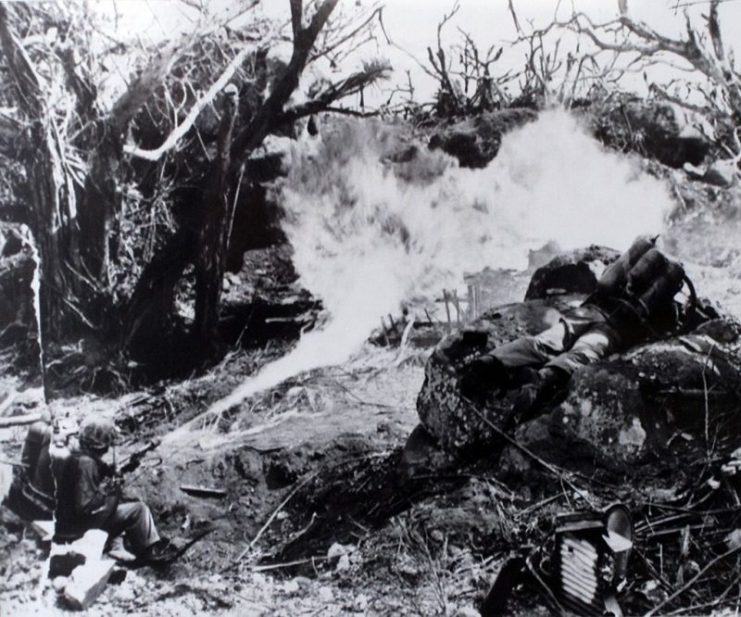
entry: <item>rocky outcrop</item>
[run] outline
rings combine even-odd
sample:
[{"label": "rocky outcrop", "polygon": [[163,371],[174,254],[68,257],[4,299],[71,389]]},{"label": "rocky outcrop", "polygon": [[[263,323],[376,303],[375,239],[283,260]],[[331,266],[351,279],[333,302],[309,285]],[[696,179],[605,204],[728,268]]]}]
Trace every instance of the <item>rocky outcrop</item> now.
[{"label": "rocky outcrop", "polygon": [[[549,459],[569,466],[598,465],[615,471],[625,471],[644,461],[660,458],[670,450],[677,452],[704,441],[706,425],[718,448],[734,446],[721,437],[735,434],[741,417],[741,359],[737,353],[741,342],[737,332],[730,343],[728,334],[738,330],[738,322],[716,320],[709,329],[719,335],[720,341],[706,334],[697,333],[639,347],[614,360],[581,369],[573,375],[565,399],[546,413],[518,428],[516,434],[519,442]],[[503,465],[511,470],[520,470],[531,463],[520,453],[509,449],[504,452]]]},{"label": "rocky outcrop", "polygon": [[[540,416],[517,427],[517,440],[548,460],[567,466],[591,468],[595,465],[620,471],[665,451],[703,442],[706,435],[718,435],[716,447],[735,446],[722,437],[734,434],[741,418],[741,324],[729,317],[706,322],[690,334],[645,344],[600,363],[579,369],[572,376],[567,388],[544,408]],[[582,300],[591,289],[585,278],[563,276],[563,269],[580,267],[588,272],[588,257],[614,258],[616,254],[592,247],[580,253],[584,261],[579,261],[576,253],[554,259],[533,276],[532,296],[545,296],[489,311],[469,327],[442,340],[429,359],[417,404],[420,422],[444,450],[456,458],[504,443],[489,422],[503,429],[515,392],[477,402],[462,399],[459,388],[466,360],[509,340],[541,331],[558,320],[562,310]],[[515,472],[531,462],[516,449],[505,449],[502,465]],[[551,279],[565,283],[562,295],[550,295]]]},{"label": "rocky outcrop", "polygon": [[546,298],[555,294],[562,294],[568,292],[588,295],[596,289],[597,282],[605,268],[619,257],[619,252],[608,248],[593,245],[585,249],[579,249],[557,256],[534,272],[525,296],[526,300]]},{"label": "rocky outcrop", "polygon": [[[583,118],[590,132],[605,145],[616,150],[636,152],[642,156],[656,160],[669,167],[680,169],[686,164],[700,165],[708,155],[718,156],[711,141],[697,126],[703,119],[688,117],[688,113],[668,103],[642,99],[628,95],[616,95],[596,101],[589,101],[573,109],[574,113]],[[439,129],[430,138],[429,145],[430,149],[440,149],[458,159],[461,167],[484,168],[498,153],[503,134],[537,118],[537,111],[527,108],[510,108],[482,114]]]},{"label": "rocky outcrop", "polygon": [[555,296],[547,300],[533,300],[505,306],[488,311],[464,330],[447,336],[435,349],[425,367],[425,379],[417,400],[417,409],[421,423],[438,442],[444,450],[455,454],[491,443],[497,437],[483,417],[497,422],[510,401],[491,397],[476,407],[461,397],[459,388],[467,360],[520,336],[533,335],[558,322],[563,310],[582,301],[584,296],[572,295]]},{"label": "rocky outcrop", "polygon": [[591,246],[557,256],[534,272],[526,296],[526,300],[487,311],[478,319],[463,330],[447,336],[437,347],[426,364],[424,383],[417,400],[417,408],[422,424],[446,450],[453,452],[489,442],[496,437],[490,426],[480,417],[479,413],[488,418],[498,418],[510,402],[506,400],[487,400],[480,409],[475,409],[459,395],[459,385],[468,359],[521,336],[534,335],[558,322],[562,311],[579,304],[595,290],[598,277],[606,265],[618,257],[617,251],[603,247]]},{"label": "rocky outcrop", "polygon": [[500,110],[486,113],[440,129],[429,140],[429,149],[439,149],[456,158],[462,167],[481,168],[486,166],[497,154],[504,134],[537,118],[537,112],[531,109],[518,108]]},{"label": "rocky outcrop", "polygon": [[655,159],[669,167],[680,168],[686,163],[698,166],[712,150],[712,143],[693,124],[692,119],[684,118],[684,113],[668,103],[646,100],[626,95],[619,95],[591,104],[583,112],[587,117],[592,133],[607,146],[623,151],[634,151],[644,156]]}]

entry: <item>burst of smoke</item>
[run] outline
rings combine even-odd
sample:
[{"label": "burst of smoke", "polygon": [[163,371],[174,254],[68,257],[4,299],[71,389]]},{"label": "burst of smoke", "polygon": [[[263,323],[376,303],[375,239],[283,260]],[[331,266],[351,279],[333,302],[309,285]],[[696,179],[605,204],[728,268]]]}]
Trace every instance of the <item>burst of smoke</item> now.
[{"label": "burst of smoke", "polygon": [[641,172],[636,161],[606,151],[564,111],[544,111],[537,120],[505,136],[498,155],[484,170],[461,169],[446,155],[421,149],[403,163],[392,162],[403,149],[402,130],[375,122],[343,121],[330,126],[318,141],[297,143],[288,162],[289,173],[279,194],[286,214],[283,227],[294,249],[294,264],[304,286],[321,299],[331,318],[325,329],[306,335],[290,354],[273,364],[212,407],[211,412],[224,411],[245,398],[302,371],[344,361],[357,350],[385,313],[397,312],[401,304],[417,298],[431,298],[445,288],[460,286],[464,273],[491,268],[524,268],[529,250],[555,240],[564,250],[597,243],[623,250],[640,233],[659,233],[672,204],[664,183]]},{"label": "burst of smoke", "polygon": [[672,203],[663,183],[642,173],[634,160],[606,151],[579,127],[576,120],[564,111],[548,111],[532,123],[506,136],[496,159],[484,170],[469,170],[441,164],[442,155],[423,152],[411,167],[389,164],[385,156],[400,146],[398,135],[376,123],[342,123],[324,137],[314,153],[297,149],[289,163],[290,172],[282,194],[287,217],[284,228],[294,249],[294,262],[304,285],[321,298],[335,319],[353,317],[362,338],[384,312],[397,310],[400,303],[416,296],[429,297],[444,287],[460,285],[463,274],[487,267],[521,268],[526,265],[528,251],[555,239],[565,250],[595,243],[623,249],[640,233],[659,233]]}]

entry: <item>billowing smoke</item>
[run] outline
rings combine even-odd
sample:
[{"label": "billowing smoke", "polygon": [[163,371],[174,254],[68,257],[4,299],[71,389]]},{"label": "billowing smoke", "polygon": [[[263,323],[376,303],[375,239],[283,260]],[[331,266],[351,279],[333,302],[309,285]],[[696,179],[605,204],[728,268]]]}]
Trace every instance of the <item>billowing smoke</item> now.
[{"label": "billowing smoke", "polygon": [[437,295],[444,288],[460,287],[464,273],[491,268],[525,268],[528,251],[554,240],[565,250],[595,243],[623,249],[640,233],[660,233],[672,204],[664,183],[641,172],[636,160],[604,150],[567,112],[554,110],[542,113],[539,119],[505,136],[498,155],[487,168],[479,170],[460,169],[448,156],[422,149],[413,156],[401,157],[403,129],[366,121],[339,122],[326,129],[320,139],[304,141],[295,146],[288,163],[289,174],[279,194],[286,213],[284,229],[294,249],[294,263],[303,285],[323,301],[330,317],[324,328],[306,335],[291,353],[266,368],[212,408],[213,413],[227,409],[245,398],[302,371],[345,361],[360,347],[383,314],[398,313],[400,304]]}]

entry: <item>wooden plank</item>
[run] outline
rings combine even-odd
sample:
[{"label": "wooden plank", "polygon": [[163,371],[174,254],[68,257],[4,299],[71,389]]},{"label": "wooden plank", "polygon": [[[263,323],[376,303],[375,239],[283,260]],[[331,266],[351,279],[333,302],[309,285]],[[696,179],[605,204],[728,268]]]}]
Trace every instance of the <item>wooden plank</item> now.
[{"label": "wooden plank", "polygon": [[56,576],[67,576],[82,564],[96,562],[102,559],[103,552],[108,536],[107,532],[99,529],[90,529],[82,537],[68,544],[52,543],[49,559],[49,572],[52,578]]}]

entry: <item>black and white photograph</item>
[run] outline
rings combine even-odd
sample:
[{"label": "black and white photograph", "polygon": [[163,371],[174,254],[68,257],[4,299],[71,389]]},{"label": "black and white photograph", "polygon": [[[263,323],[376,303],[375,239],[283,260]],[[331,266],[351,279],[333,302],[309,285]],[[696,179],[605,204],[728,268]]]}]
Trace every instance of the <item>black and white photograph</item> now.
[{"label": "black and white photograph", "polygon": [[741,67],[741,0],[0,0],[0,616],[309,617],[739,617],[741,610]]}]

